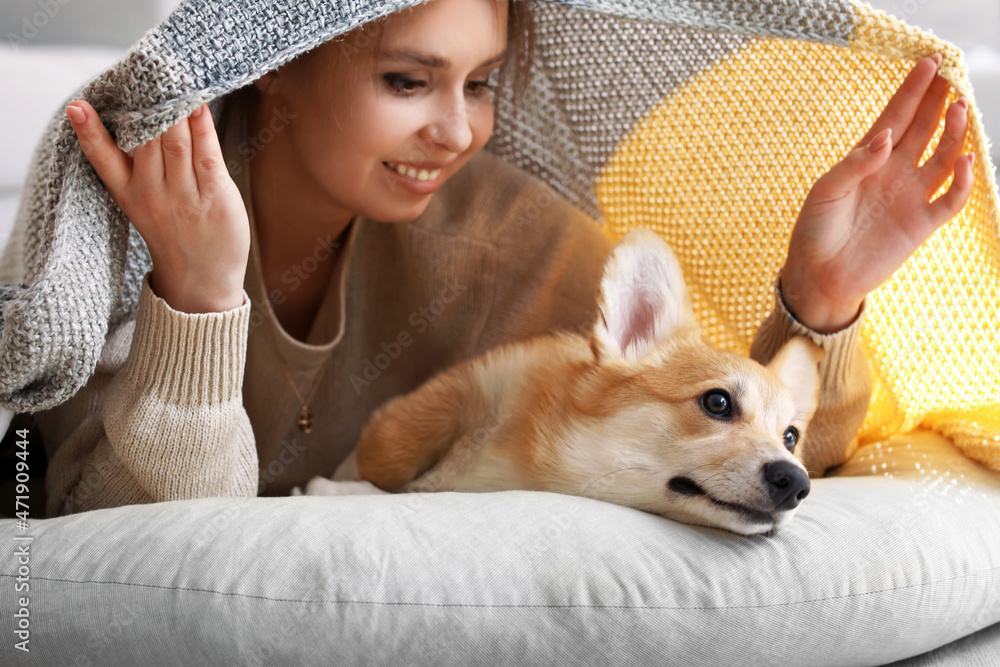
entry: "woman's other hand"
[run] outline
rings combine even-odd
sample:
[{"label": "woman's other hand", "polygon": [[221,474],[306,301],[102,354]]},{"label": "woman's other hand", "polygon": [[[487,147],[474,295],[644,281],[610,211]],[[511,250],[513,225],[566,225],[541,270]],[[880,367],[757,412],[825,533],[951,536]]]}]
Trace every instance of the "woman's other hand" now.
[{"label": "woman's other hand", "polygon": [[[938,228],[955,216],[963,207],[972,190],[974,155],[962,155],[968,121],[968,103],[964,97],[947,107],[944,133],[933,154],[921,167],[916,167],[938,127],[950,86],[938,73],[940,54],[920,60],[911,70],[870,130],[847,156],[817,180],[807,196],[792,233],[786,262],[781,272],[781,292],[787,306],[802,324],[822,334],[840,330],[854,322],[866,295],[887,280]],[[954,179],[947,191],[932,202],[928,202],[953,173]]]},{"label": "woman's other hand", "polygon": [[191,313],[221,312],[243,305],[243,285],[250,244],[248,217],[240,192],[227,171],[211,114],[204,104],[159,136],[136,148],[131,156],[119,149],[89,102],[75,100],[65,109],[83,151],[115,201],[143,237],[149,249],[153,264],[150,287],[175,310]]}]

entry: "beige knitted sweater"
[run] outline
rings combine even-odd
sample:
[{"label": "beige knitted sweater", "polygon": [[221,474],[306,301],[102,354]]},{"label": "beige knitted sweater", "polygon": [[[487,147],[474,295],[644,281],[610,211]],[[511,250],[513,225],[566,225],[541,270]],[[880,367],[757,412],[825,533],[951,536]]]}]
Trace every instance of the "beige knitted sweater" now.
[{"label": "beige knitted sweater", "polygon": [[[145,276],[137,318],[110,335],[93,377],[73,399],[37,416],[50,465],[46,476],[47,516],[120,505],[209,496],[283,495],[317,475],[330,475],[350,452],[371,413],[389,398],[411,391],[439,371],[500,344],[563,329],[585,331],[594,323],[597,286],[611,245],[593,220],[534,178],[483,150],[436,193],[426,211],[412,223],[400,224],[355,217],[336,253],[330,254],[332,239],[317,239],[316,251],[269,292],[264,286],[245,160],[247,133],[238,105],[229,103],[219,128],[227,163],[248,207],[252,235],[243,306],[224,313],[188,314],[175,311],[151,291]],[[785,310],[778,295],[775,308],[753,342],[752,357],[766,362],[792,334],[807,335],[828,352],[821,366],[823,382],[820,408],[803,443],[807,468],[817,473],[846,459],[866,411],[871,390],[869,369],[857,341],[860,319],[843,332],[821,336],[799,325]],[[321,305],[304,342],[286,334],[274,315],[268,298],[281,299],[320,261],[336,262]],[[308,394],[326,359],[330,358],[310,403],[316,424],[308,435],[297,428],[296,419],[301,406],[283,370],[283,363],[302,394]]]}]

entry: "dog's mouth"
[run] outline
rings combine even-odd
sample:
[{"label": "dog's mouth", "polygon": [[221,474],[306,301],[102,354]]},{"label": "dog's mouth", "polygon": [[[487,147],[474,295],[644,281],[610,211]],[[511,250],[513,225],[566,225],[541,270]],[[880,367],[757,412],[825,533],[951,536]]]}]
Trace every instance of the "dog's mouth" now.
[{"label": "dog's mouth", "polygon": [[687,477],[674,477],[668,483],[668,489],[680,495],[691,497],[704,497],[714,504],[737,514],[747,523],[772,525],[775,521],[773,514],[740,504],[719,500],[711,496],[698,484],[693,480]]},{"label": "dog's mouth", "polygon": [[709,495],[695,481],[687,477],[673,477],[668,484],[669,489],[681,495],[696,497]]}]

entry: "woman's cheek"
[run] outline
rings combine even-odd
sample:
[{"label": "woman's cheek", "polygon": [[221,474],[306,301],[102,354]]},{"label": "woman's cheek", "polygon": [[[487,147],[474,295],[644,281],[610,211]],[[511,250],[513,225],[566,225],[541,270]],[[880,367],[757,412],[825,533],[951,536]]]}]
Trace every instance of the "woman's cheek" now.
[{"label": "woman's cheek", "polygon": [[495,120],[495,112],[492,103],[483,103],[477,113],[476,126],[474,130],[474,148],[477,150],[486,144],[493,132]]}]

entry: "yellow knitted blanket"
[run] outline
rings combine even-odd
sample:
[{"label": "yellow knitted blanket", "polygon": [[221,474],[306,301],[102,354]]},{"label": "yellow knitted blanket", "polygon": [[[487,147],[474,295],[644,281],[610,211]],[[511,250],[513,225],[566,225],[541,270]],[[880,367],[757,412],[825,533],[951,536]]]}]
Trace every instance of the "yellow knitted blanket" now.
[{"label": "yellow knitted blanket", "polygon": [[865,133],[916,60],[938,52],[944,56],[941,73],[972,106],[966,152],[975,152],[975,187],[963,212],[936,233],[889,281],[869,296],[862,340],[872,367],[874,393],[860,437],[862,446],[923,426],[947,436],[968,456],[1000,472],[1000,241],[997,188],[987,142],[960,50],[867,6],[854,5],[854,31],[847,47],[769,37],[753,39],[706,68],[669,95],[625,136],[598,176],[597,197],[609,235],[615,240],[637,225],[657,230],[671,244],[684,268],[700,320],[710,340],[724,348],[747,354],[754,333],[772,305],[770,287],[784,260],[788,239],[800,205],[815,179],[843,157]]}]

